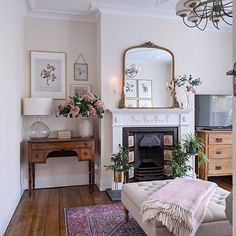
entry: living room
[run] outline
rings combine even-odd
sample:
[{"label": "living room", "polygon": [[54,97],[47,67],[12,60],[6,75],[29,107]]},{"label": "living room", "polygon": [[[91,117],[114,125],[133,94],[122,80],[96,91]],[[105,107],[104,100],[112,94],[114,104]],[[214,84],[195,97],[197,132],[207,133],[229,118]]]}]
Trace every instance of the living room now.
[{"label": "living room", "polygon": [[[65,204],[69,200],[64,198],[61,208],[111,203],[104,190],[113,186],[113,171],[107,171],[105,166],[110,164],[111,155],[118,149],[118,145],[113,143],[114,138],[112,126],[114,111],[119,108],[120,101],[122,97],[123,81],[124,52],[129,48],[149,42],[169,50],[174,54],[174,78],[186,74],[201,79],[202,83],[196,88],[197,94],[232,94],[232,79],[225,73],[232,68],[233,63],[232,26],[222,26],[221,30],[217,30],[208,23],[209,27],[205,30],[192,29],[183,24],[182,19],[175,15],[175,5],[177,1],[167,1],[158,5],[156,1],[142,1],[132,8],[129,1],[108,5],[107,1],[80,1],[61,2],[32,0],[24,1],[1,1],[1,33],[2,37],[0,63],[3,77],[1,84],[1,104],[4,114],[1,119],[1,131],[2,154],[0,160],[0,178],[2,189],[0,196],[0,235],[4,234],[17,206],[25,208],[29,215],[34,215],[33,206],[43,215],[44,204],[40,205],[44,201],[37,189],[41,189],[49,195],[48,189],[53,188],[71,186],[81,186],[82,190],[69,189],[69,197],[73,203]],[[35,165],[35,188],[33,198],[28,198],[28,150],[27,144],[29,127],[35,122],[35,116],[23,115],[23,98],[30,98],[32,94],[32,52],[64,54],[65,75],[64,82],[65,93],[63,98],[53,100],[53,111],[50,115],[42,116],[42,120],[50,129],[50,138],[57,138],[58,131],[63,130],[71,131],[72,137],[78,137],[81,118],[72,118],[56,117],[55,113],[58,107],[67,97],[72,95],[76,86],[87,86],[94,94],[99,96],[105,105],[105,113],[102,119],[93,119],[93,134],[96,143],[94,168],[95,176],[95,195],[90,195],[88,186],[89,182],[88,172],[90,172],[87,161],[80,161],[74,156],[69,157],[51,158],[43,164]],[[22,216],[22,220],[15,229],[11,223],[7,235],[17,235],[15,232],[25,232],[18,235],[37,235],[39,223],[27,223]],[[56,226],[49,225],[57,231],[43,231],[47,235],[64,235],[65,226],[60,229],[64,223],[64,210],[59,209]],[[75,63],[87,64],[88,71],[87,80],[75,80]],[[176,88],[177,101],[185,103],[186,98],[184,88]],[[51,204],[52,209],[57,203],[58,195],[63,194],[64,188],[61,193],[54,192],[55,205]],[[194,131],[193,118],[190,117],[190,126],[189,131]],[[194,109],[194,95],[191,94],[191,108]],[[80,194],[78,200],[73,194]],[[39,218],[32,218],[27,221],[34,221]],[[21,223],[24,231],[19,231]],[[148,112],[144,109],[139,109],[144,111],[144,115]],[[29,200],[32,205],[26,205]],[[52,217],[52,210],[48,217]],[[134,109],[121,109],[130,111]]]}]

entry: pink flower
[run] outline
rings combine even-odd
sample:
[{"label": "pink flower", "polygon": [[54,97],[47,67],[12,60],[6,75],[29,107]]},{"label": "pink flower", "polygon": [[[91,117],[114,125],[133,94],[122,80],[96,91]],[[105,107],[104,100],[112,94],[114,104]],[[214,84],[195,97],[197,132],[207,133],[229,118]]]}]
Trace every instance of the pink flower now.
[{"label": "pink flower", "polygon": [[83,96],[82,94],[82,99],[83,99],[87,102],[92,102],[95,98],[95,96],[90,92],[85,93]]},{"label": "pink flower", "polygon": [[77,106],[73,106],[75,107],[72,107],[70,113],[74,119],[75,118],[78,117],[80,114],[80,110]]},{"label": "pink flower", "polygon": [[104,104],[101,100],[97,100],[95,104],[95,107],[98,109],[104,109]]},{"label": "pink flower", "polygon": [[89,105],[88,104],[89,112],[89,116],[91,117],[95,117],[96,115],[96,110],[93,106]]},{"label": "pink flower", "polygon": [[73,105],[74,105],[74,100],[73,102],[72,98],[68,97],[65,101],[64,106]]}]

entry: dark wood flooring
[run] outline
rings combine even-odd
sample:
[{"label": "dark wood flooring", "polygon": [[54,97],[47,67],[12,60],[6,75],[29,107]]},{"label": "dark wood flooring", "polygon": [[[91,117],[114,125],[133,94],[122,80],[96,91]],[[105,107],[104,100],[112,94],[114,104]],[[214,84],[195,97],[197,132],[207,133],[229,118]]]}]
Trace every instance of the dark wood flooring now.
[{"label": "dark wood flooring", "polygon": [[[35,190],[31,198],[28,195],[28,191],[25,191],[8,227],[8,228],[4,236],[65,236],[65,229],[64,208],[101,204],[107,204],[112,203],[105,192],[101,192],[96,188],[94,193],[90,194],[88,186],[75,186],[73,187],[67,187]],[[217,184],[221,187],[230,191],[232,188],[232,177],[215,177],[208,180],[218,183]]]}]

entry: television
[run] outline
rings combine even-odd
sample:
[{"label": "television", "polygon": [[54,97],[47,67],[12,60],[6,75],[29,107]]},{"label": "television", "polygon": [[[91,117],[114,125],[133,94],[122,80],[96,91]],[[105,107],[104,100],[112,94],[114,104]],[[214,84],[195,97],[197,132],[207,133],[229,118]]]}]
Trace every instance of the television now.
[{"label": "television", "polygon": [[230,95],[205,95],[197,94],[199,95],[195,95],[195,127],[197,130],[202,129],[216,130],[221,129],[232,129],[232,96]]}]

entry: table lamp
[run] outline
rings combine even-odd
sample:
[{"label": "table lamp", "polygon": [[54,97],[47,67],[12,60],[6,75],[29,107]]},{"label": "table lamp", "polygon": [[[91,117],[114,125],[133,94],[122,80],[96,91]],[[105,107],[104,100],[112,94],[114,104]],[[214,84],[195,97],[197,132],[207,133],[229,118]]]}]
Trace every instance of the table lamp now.
[{"label": "table lamp", "polygon": [[47,125],[43,123],[40,119],[40,116],[46,115],[50,115],[52,113],[53,107],[53,99],[49,98],[23,98],[23,115],[36,116],[36,122],[35,122],[29,127],[28,134],[30,138],[35,139],[41,139],[46,138],[50,135],[50,130]]}]

